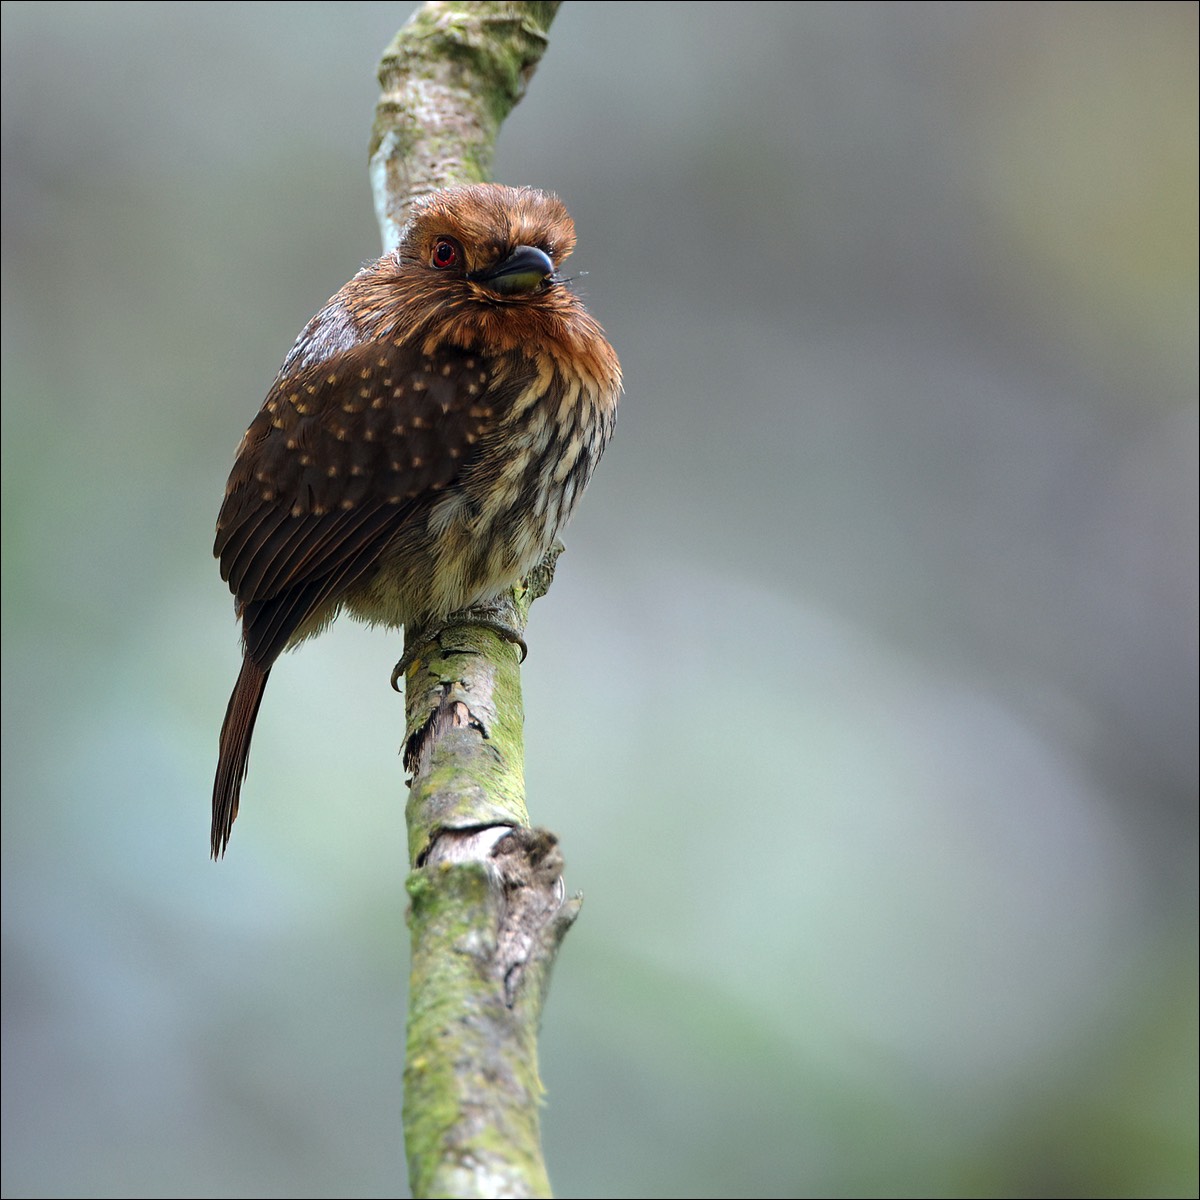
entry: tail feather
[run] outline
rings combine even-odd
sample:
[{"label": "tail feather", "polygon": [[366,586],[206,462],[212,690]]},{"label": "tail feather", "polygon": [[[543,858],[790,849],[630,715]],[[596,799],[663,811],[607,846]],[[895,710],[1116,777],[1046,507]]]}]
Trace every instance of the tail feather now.
[{"label": "tail feather", "polygon": [[270,669],[261,667],[246,655],[229,702],[220,735],[219,756],[213,791],[211,837],[211,855],[214,860],[223,856],[229,840],[233,823],[237,815],[241,785],[246,775],[251,739]]}]

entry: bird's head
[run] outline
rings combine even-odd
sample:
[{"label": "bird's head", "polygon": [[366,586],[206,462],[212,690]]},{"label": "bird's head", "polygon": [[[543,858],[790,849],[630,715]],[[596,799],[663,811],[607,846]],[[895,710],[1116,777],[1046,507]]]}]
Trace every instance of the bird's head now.
[{"label": "bird's head", "polygon": [[577,296],[558,272],[576,244],[574,223],[558,196],[532,188],[485,183],[452,188],[428,194],[415,203],[396,250],[379,261],[372,281],[393,297],[393,312],[426,344],[449,341],[469,348],[481,347],[500,353],[537,343],[570,342],[584,323],[590,336],[597,330]]},{"label": "bird's head", "polygon": [[574,225],[563,203],[556,196],[531,188],[516,188],[495,184],[477,184],[431,193],[417,202],[402,234],[397,256],[403,271],[424,274],[428,286],[471,297],[478,301],[498,303],[520,302],[542,295],[560,283],[555,274],[576,244]]},{"label": "bird's head", "polygon": [[428,355],[439,344],[496,354],[553,346],[570,355],[604,337],[559,270],[576,243],[573,221],[558,196],[529,187],[512,187],[489,183],[457,187],[431,193],[415,202],[396,249],[360,271],[312,320],[284,363],[283,375],[321,363],[366,341],[410,342]]}]

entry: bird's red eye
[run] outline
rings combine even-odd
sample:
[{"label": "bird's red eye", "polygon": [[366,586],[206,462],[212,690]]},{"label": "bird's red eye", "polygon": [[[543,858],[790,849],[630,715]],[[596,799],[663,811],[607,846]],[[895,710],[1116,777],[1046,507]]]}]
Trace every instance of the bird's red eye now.
[{"label": "bird's red eye", "polygon": [[445,269],[456,265],[459,259],[459,251],[457,245],[448,238],[440,238],[435,242],[432,254],[432,266],[438,269]]}]

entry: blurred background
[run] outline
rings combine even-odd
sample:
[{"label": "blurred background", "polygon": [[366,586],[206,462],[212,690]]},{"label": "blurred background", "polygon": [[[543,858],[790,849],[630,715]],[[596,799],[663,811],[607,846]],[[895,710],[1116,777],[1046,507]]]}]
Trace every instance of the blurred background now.
[{"label": "blurred background", "polygon": [[[578,223],[580,287],[620,353],[628,386],[618,433],[571,531],[552,594],[534,608],[525,673],[530,811],[559,835],[585,909],[560,958],[542,1038],[546,1158],[560,1196],[1189,1196],[1196,1194],[1197,494],[1197,8],[1195,4],[566,4],[529,92],[501,132],[496,178],[559,190]],[[260,720],[242,814],[226,861],[208,862],[209,799],[218,728],[240,659],[231,602],[209,550],[232,453],[294,337],[325,298],[380,248],[365,168],[378,57],[411,4],[4,4],[3,8],[3,1191],[5,1196],[395,1196],[405,1190],[400,1118],[407,954],[401,700],[387,686],[400,638],[346,623],[276,666]]]}]

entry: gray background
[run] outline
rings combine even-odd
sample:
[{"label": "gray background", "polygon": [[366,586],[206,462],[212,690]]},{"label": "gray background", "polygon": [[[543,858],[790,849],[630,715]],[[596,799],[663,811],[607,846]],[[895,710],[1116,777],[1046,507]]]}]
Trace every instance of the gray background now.
[{"label": "gray background", "polygon": [[[569,881],[588,901],[560,960],[544,1029],[545,1144],[562,1196],[1195,1195],[1196,1177],[1196,5],[565,4],[527,97],[503,128],[496,177],[558,189],[578,222],[580,286],[620,352],[628,384],[619,431],[573,528],[553,592],[534,609],[526,681],[530,810],[564,839]],[[364,167],[379,53],[410,10],[406,4],[3,5],[3,511],[4,1195],[391,1196],[403,1188],[400,1095],[406,972],[401,705],[386,684],[400,639],[346,622],[275,669],[229,858],[207,862],[208,806],[217,730],[238,663],[236,624],[210,552],[212,527],[234,447],[302,323],[379,246]]]}]

